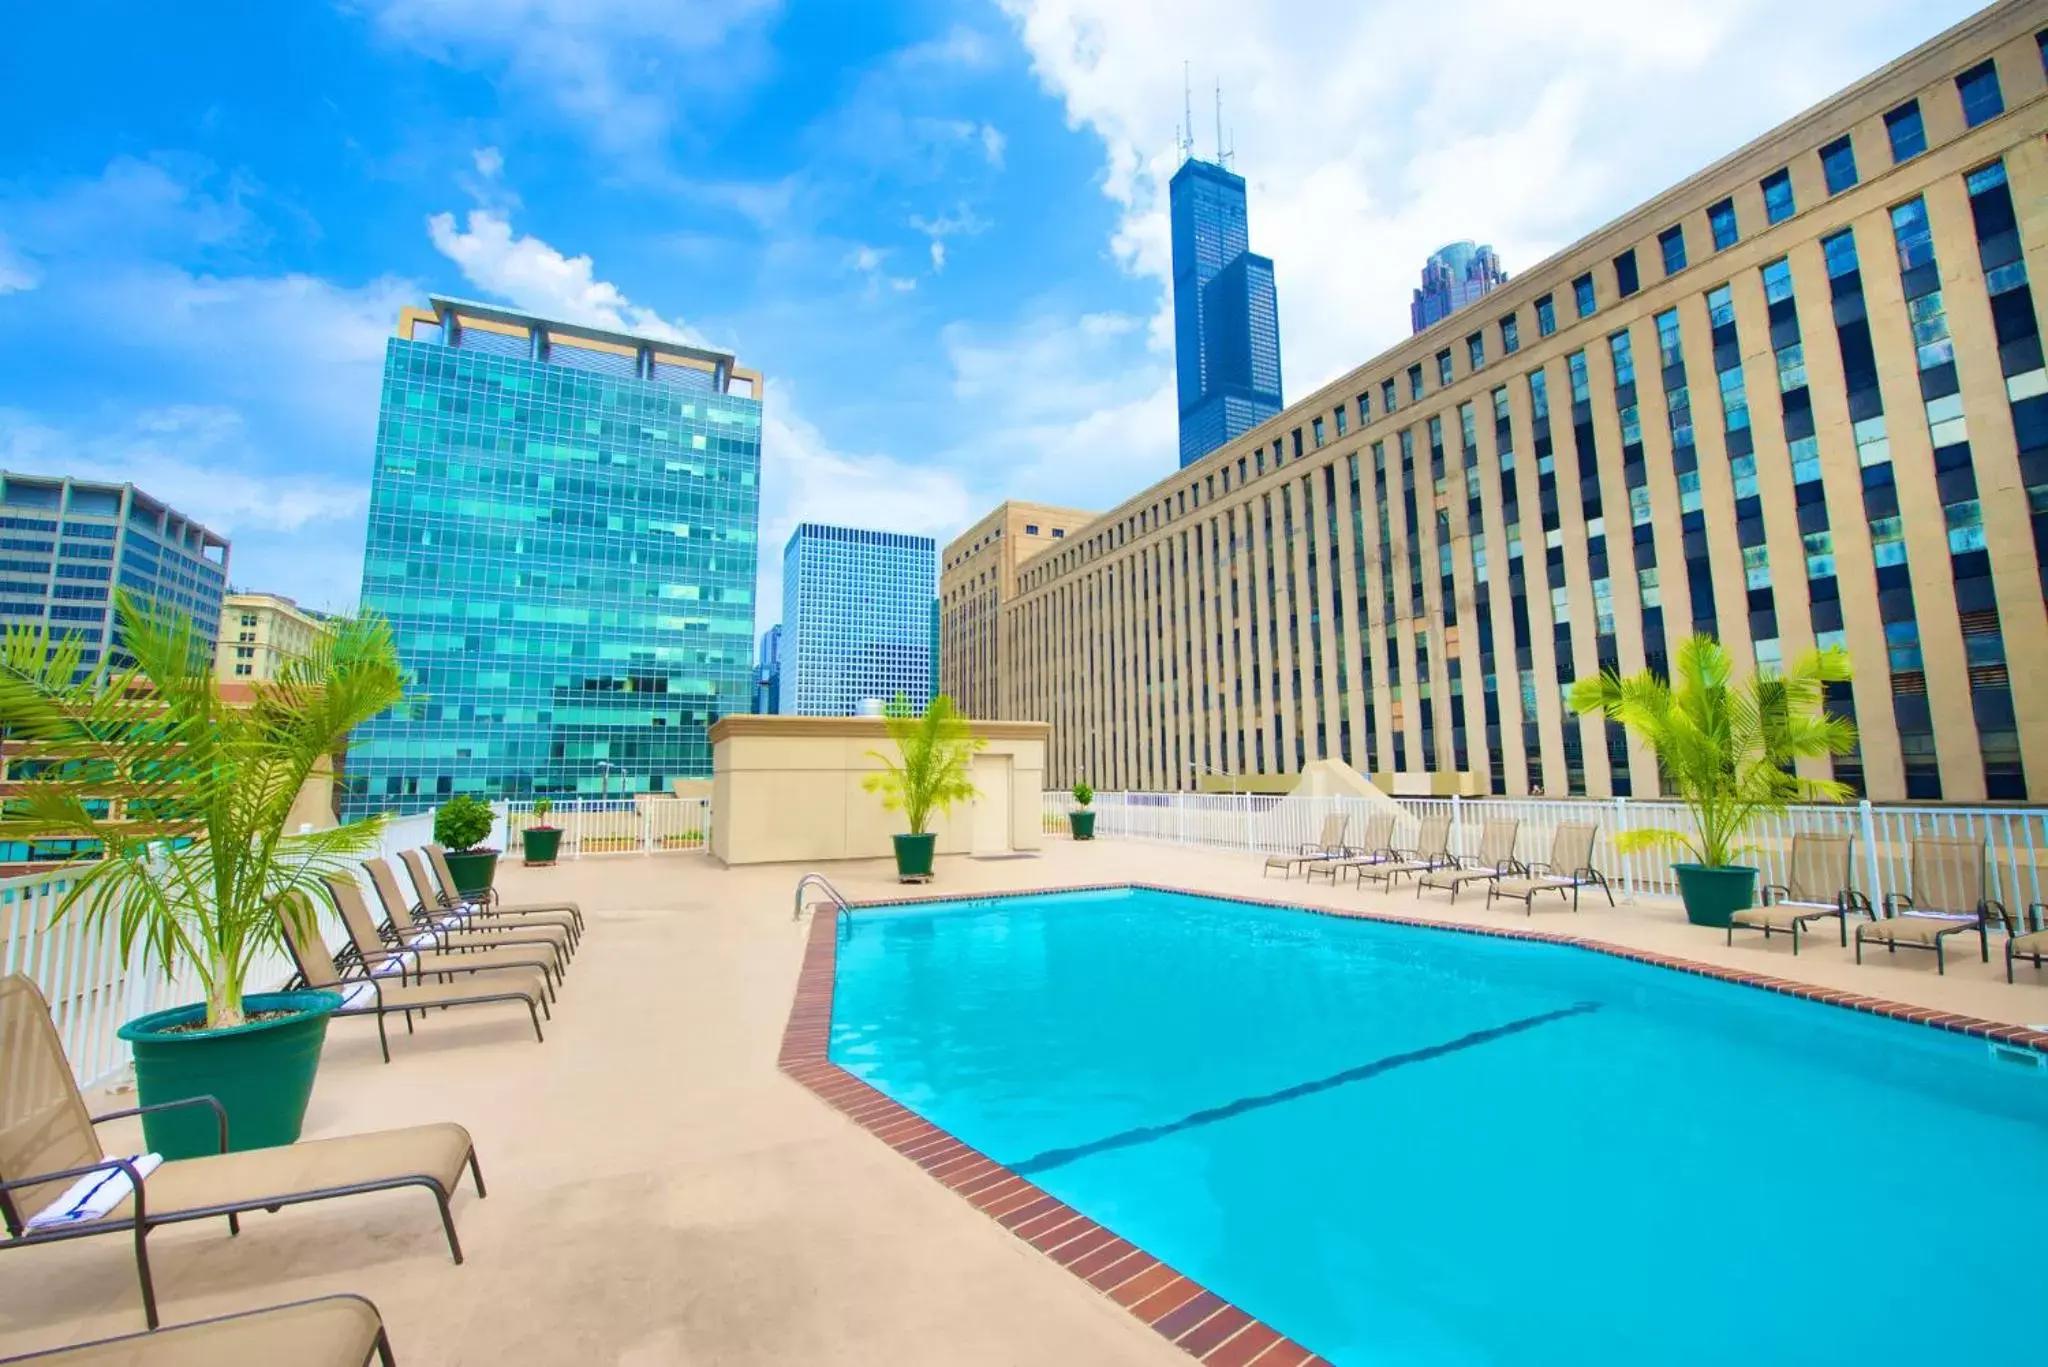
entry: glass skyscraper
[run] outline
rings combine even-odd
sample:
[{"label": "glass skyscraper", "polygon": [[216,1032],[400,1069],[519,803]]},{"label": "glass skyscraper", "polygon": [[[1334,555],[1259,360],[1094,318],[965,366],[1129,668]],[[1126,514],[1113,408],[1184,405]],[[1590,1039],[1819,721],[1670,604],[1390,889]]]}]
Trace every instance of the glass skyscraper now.
[{"label": "glass skyscraper", "polygon": [[866,701],[887,703],[899,695],[920,711],[933,694],[935,667],[930,620],[936,587],[936,545],[932,538],[804,523],[791,535],[784,553],[782,634],[779,653],[779,709],[784,715],[855,716]]},{"label": "glass skyscraper", "polygon": [[436,297],[431,312],[406,309],[387,352],[364,565],[363,607],[390,619],[409,680],[407,702],[358,731],[347,762],[350,810],[421,810],[458,791],[493,799],[666,791],[670,779],[710,774],[709,726],[721,716],[750,711],[761,409],[758,378],[721,353]]},{"label": "glass skyscraper", "polygon": [[1220,165],[1191,158],[1183,163],[1170,183],[1170,200],[1180,457],[1183,468],[1280,411],[1282,406],[1280,344],[1272,260],[1249,252],[1245,180]]},{"label": "glass skyscraper", "polygon": [[1464,240],[1448,244],[1430,256],[1422,272],[1421,287],[1414,292],[1411,308],[1412,332],[1423,332],[1451,314],[1486,295],[1507,279],[1492,247]]},{"label": "glass skyscraper", "polygon": [[112,601],[114,589],[125,588],[141,601],[190,615],[197,635],[210,644],[217,641],[226,582],[229,542],[130,484],[110,484],[8,473],[0,475],[0,624],[46,621],[53,635],[83,638],[83,663],[96,664],[110,648],[122,663]]}]

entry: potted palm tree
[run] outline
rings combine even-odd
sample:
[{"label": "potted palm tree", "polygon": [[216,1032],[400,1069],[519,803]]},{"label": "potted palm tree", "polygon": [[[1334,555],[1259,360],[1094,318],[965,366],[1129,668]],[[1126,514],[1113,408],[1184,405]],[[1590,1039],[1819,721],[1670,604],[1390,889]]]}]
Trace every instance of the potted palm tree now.
[{"label": "potted palm tree", "polygon": [[1092,840],[1096,815],[1090,808],[1095,792],[1086,781],[1076,781],[1071,792],[1078,809],[1068,813],[1072,838],[1076,840]]},{"label": "potted palm tree", "polygon": [[499,851],[486,845],[497,819],[487,801],[470,794],[454,794],[435,811],[434,832],[437,843],[447,847],[445,857],[460,894],[465,898],[484,893],[492,886]]},{"label": "potted palm tree", "polygon": [[557,859],[562,834],[561,829],[546,822],[552,808],[551,799],[541,796],[535,798],[531,806],[530,822],[521,833],[524,863],[529,866],[553,865]]},{"label": "potted palm tree", "polygon": [[1613,670],[1575,682],[1569,704],[1581,714],[1600,713],[1639,734],[1656,755],[1663,787],[1684,803],[1693,819],[1694,830],[1636,829],[1620,833],[1615,844],[1623,852],[1661,848],[1691,857],[1673,865],[1690,922],[1725,928],[1731,914],[1754,904],[1757,869],[1737,862],[1755,848],[1742,842],[1760,820],[1781,814],[1795,801],[1844,801],[1853,791],[1839,781],[1801,778],[1792,771],[1795,760],[1848,753],[1857,743],[1852,721],[1825,711],[1825,686],[1851,678],[1850,658],[1838,648],[1810,652],[1778,671],[1755,673],[1737,683],[1728,652],[1711,636],[1697,633],[1678,647],[1672,679],[1648,670],[1624,678]]},{"label": "potted palm tree", "polygon": [[[246,707],[226,703],[214,676],[211,647],[186,616],[141,605],[123,591],[117,598],[117,652],[88,665],[76,637],[52,637],[42,624],[11,626],[0,649],[0,727],[39,763],[0,812],[0,838],[65,838],[91,843],[99,857],[78,867],[53,916],[78,919],[89,936],[111,930],[129,967],[196,984],[204,1000],[131,1019],[117,1033],[132,1046],[140,1102],[145,1108],[207,1095],[226,1109],[230,1147],[242,1149],[289,1143],[298,1138],[330,1014],[342,1001],[332,991],[251,991],[287,961],[282,915],[305,918],[301,930],[317,938],[310,909],[323,877],[342,874],[378,846],[383,817],[287,832],[294,802],[354,729],[401,700],[399,662],[387,627],[373,620],[335,619],[307,656],[287,662],[274,680],[254,683]],[[217,1124],[207,1108],[182,1107],[143,1116],[148,1148],[169,1158],[216,1152]]]},{"label": "potted palm tree", "polygon": [[878,751],[867,752],[885,767],[863,780],[865,790],[880,794],[885,810],[904,812],[910,832],[893,836],[897,870],[902,881],[926,881],[932,876],[936,837],[928,828],[933,814],[947,812],[953,804],[978,796],[969,778],[972,755],[987,743],[974,734],[948,694],[935,695],[922,714],[913,713],[900,694],[886,709],[883,721],[899,755],[895,758]]}]

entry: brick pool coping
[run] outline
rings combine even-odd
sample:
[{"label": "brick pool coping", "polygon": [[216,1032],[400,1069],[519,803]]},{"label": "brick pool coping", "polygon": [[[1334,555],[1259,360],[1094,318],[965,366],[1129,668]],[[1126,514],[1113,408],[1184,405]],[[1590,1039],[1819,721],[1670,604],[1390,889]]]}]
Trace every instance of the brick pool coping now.
[{"label": "brick pool coping", "polygon": [[[1024,1240],[1194,1357],[1215,1367],[1329,1367],[1325,1360],[867,1084],[828,1059],[838,937],[836,907],[819,903],[814,915],[778,1062],[784,1072]],[[1265,898],[1203,892],[1138,881],[970,894],[927,894],[852,903],[856,909],[1125,889],[1185,894],[1261,907],[1396,924],[1438,931],[1556,944],[2048,1053],[2048,1033],[1580,937],[1528,928],[1479,926],[1376,911],[1316,907]]]}]

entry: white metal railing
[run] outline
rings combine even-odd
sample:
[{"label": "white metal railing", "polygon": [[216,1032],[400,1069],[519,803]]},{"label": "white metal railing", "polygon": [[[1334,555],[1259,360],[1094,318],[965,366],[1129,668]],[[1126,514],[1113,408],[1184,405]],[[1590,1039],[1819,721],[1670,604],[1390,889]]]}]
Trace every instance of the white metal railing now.
[{"label": "white metal railing", "polygon": [[[62,870],[0,880],[0,971],[24,974],[36,982],[48,1000],[79,1085],[89,1089],[112,1080],[128,1066],[131,1051],[114,1033],[123,1022],[153,1011],[202,1000],[203,990],[189,965],[168,978],[160,970],[124,964],[115,927],[106,924],[88,931],[79,917],[53,922],[53,915],[74,878]],[[379,853],[395,861],[398,852],[431,841],[431,813],[393,820],[384,833]],[[258,961],[248,979],[250,991],[272,991],[285,985],[296,973],[287,955],[279,951]],[[345,939],[331,917],[322,920],[334,949]]]},{"label": "white metal railing", "polygon": [[537,824],[552,825],[563,832],[558,857],[568,859],[607,853],[652,853],[700,851],[708,846],[711,816],[709,798],[645,797],[602,800],[575,800],[555,802],[542,823],[533,819],[531,802],[497,804],[500,815],[498,835],[510,857],[519,855],[521,832]]},{"label": "white metal railing", "polygon": [[[1369,815],[1398,807],[1396,844],[1412,845],[1420,818],[1432,814],[1453,816],[1453,853],[1476,854],[1482,826],[1489,817],[1519,820],[1517,854],[1525,861],[1544,860],[1559,823],[1593,820],[1601,830],[1595,858],[1619,897],[1676,896],[1671,856],[1663,851],[1617,854],[1613,843],[1616,833],[1643,828],[1692,829],[1681,803],[1651,799],[1357,798],[1131,792],[1095,795],[1096,835],[1273,853],[1317,841],[1327,816],[1345,814],[1354,840]],[[1875,902],[1886,892],[1909,890],[1909,847],[1914,836],[1980,836],[1988,842],[1993,893],[2016,917],[2048,893],[2048,808],[1860,804],[1800,806],[1762,823],[1754,837],[1754,861],[1766,882],[1784,882],[1792,835],[1800,833],[1849,833],[1856,838],[1852,881]],[[1046,792],[1042,805],[1047,829],[1063,829],[1075,803],[1068,792]]]}]

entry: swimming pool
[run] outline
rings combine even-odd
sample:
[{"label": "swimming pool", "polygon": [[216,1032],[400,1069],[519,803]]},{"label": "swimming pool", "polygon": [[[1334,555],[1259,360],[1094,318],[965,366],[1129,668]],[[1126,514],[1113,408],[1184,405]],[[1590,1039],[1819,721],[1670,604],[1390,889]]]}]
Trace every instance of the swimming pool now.
[{"label": "swimming pool", "polygon": [[2042,1346],[2028,1305],[2048,1261],[2048,1227],[2029,1194],[2048,1167],[2048,1072],[1994,1058],[1986,1042],[1562,946],[1315,915],[1158,891],[1124,889],[857,911],[840,932],[830,1060],[1266,1323],[1338,1364],[1906,1363],[2039,1364]]}]

